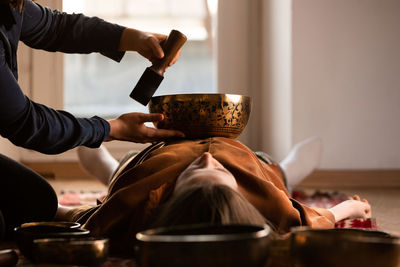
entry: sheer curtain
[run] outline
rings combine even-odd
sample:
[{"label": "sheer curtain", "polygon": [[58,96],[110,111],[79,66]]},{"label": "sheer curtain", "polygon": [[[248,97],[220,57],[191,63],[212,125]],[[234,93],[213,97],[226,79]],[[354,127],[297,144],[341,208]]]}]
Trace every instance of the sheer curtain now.
[{"label": "sheer curtain", "polygon": [[219,0],[218,11],[217,35],[218,81],[218,91],[224,93],[234,93],[252,96],[252,110],[249,122],[244,132],[238,139],[254,150],[261,150],[269,153],[279,161],[289,150],[292,142],[291,129],[292,122],[291,105],[291,0]]}]

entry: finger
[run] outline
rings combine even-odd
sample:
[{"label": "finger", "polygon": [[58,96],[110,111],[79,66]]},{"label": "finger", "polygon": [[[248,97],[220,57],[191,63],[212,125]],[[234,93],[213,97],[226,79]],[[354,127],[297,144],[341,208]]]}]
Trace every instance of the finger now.
[{"label": "finger", "polygon": [[184,133],[180,131],[176,130],[170,130],[162,129],[158,129],[156,132],[156,137],[159,138],[179,137],[185,137]]},{"label": "finger", "polygon": [[365,207],[364,211],[367,218],[370,218],[371,216],[371,205],[367,203],[365,203]]},{"label": "finger", "polygon": [[180,131],[176,130],[157,129],[152,128],[148,128],[148,137],[154,139],[154,140],[158,140],[165,139],[173,137],[185,137],[184,133]]},{"label": "finger", "polygon": [[164,57],[164,52],[160,44],[158,39],[153,36],[149,37],[150,45],[152,51],[156,58],[160,59]]},{"label": "finger", "polygon": [[367,218],[371,218],[372,217],[371,210],[370,209],[366,209],[365,212],[365,217]]},{"label": "finger", "polygon": [[158,122],[163,120],[164,119],[164,115],[159,113],[152,113],[148,114],[144,113],[140,113],[142,114],[139,114],[138,118],[140,122],[140,123],[151,122]]},{"label": "finger", "polygon": [[368,207],[364,210],[365,214],[369,214],[370,212],[370,207],[369,209]]},{"label": "finger", "polygon": [[181,50],[179,50],[173,59],[168,65],[169,66],[171,66],[176,63],[176,62],[180,56],[181,54]]},{"label": "finger", "polygon": [[355,200],[356,200],[360,201],[360,197],[358,195],[354,195],[353,198]]}]

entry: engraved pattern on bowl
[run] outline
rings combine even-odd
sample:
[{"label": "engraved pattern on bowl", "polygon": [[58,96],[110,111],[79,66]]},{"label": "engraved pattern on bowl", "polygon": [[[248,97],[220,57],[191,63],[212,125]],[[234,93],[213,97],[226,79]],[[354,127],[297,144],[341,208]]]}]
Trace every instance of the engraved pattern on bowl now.
[{"label": "engraved pattern on bowl", "polygon": [[155,127],[161,129],[172,129],[179,130],[185,133],[186,137],[191,139],[204,138],[215,136],[235,138],[239,136],[246,126],[248,121],[251,109],[251,101],[250,97],[240,95],[228,94],[178,94],[176,95],[171,95],[157,96],[152,98],[149,104],[149,109],[150,113],[162,113],[165,117],[163,121],[155,123]]}]

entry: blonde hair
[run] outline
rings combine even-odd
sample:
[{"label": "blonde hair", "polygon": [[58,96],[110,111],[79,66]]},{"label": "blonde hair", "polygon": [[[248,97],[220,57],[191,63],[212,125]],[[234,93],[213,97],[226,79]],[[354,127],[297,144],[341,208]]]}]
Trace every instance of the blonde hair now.
[{"label": "blonde hair", "polygon": [[205,183],[207,184],[198,185],[191,187],[175,195],[164,204],[160,206],[156,212],[154,213],[152,227],[205,223],[220,224],[227,224],[238,223],[259,225],[270,224],[246,198],[241,194],[227,186],[213,183]]}]

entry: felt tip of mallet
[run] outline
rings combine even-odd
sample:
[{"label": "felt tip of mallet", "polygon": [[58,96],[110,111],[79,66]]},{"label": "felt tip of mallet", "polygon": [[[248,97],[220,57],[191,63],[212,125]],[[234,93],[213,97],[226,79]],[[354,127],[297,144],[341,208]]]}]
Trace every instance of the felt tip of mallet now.
[{"label": "felt tip of mallet", "polygon": [[130,95],[130,97],[145,106],[146,106],[151,99],[155,92],[158,88],[162,81],[164,77],[159,74],[149,67],[148,67],[142,75],[138,82],[132,91]]}]

